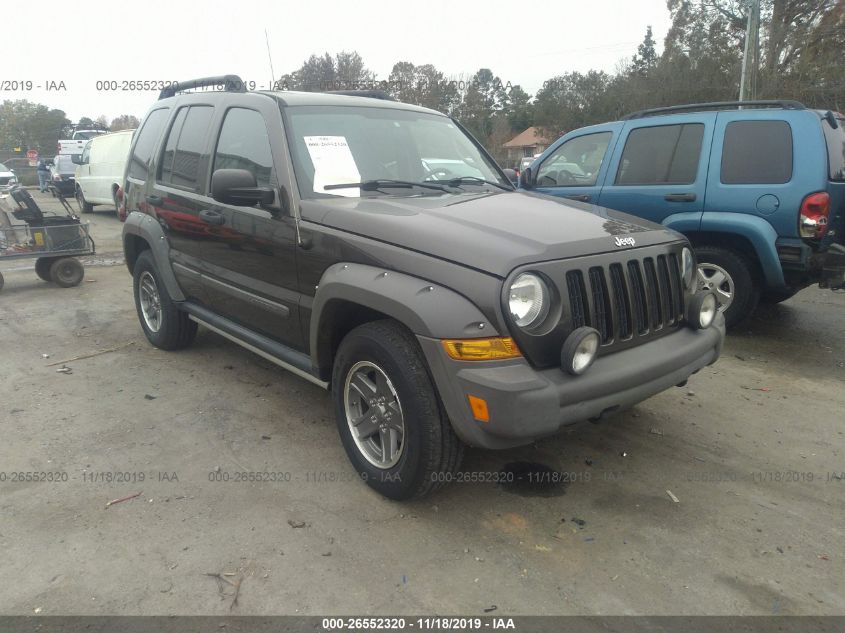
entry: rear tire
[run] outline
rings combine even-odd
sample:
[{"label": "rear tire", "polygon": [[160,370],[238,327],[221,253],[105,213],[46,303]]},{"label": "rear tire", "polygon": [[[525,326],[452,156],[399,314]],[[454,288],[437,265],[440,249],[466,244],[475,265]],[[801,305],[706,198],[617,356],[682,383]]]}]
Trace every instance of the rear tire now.
[{"label": "rear tire", "polygon": [[94,209],[94,205],[87,202],[81,189],[82,188],[77,187],[75,195],[77,202],[79,208],[82,213],[91,213]]},{"label": "rear tire", "polygon": [[1,272],[0,275],[0,290],[1,292],[4,285],[4,278]]},{"label": "rear tire", "polygon": [[715,246],[706,245],[695,248],[698,265],[698,290],[710,289],[714,291],[725,318],[726,327],[731,327],[740,323],[750,316],[758,304],[760,293],[756,270],[749,260],[735,251]]},{"label": "rear tire", "polygon": [[197,323],[189,319],[188,314],[180,310],[170,297],[158,273],[153,256],[149,250],[145,250],[139,256],[133,268],[133,287],[136,309],[142,329],[149,342],[160,349],[175,350],[191,346],[197,333]]},{"label": "rear tire", "polygon": [[84,268],[81,262],[75,258],[71,257],[60,257],[53,260],[50,264],[49,275],[52,282],[61,287],[69,288],[77,285],[84,279]]},{"label": "rear tire", "polygon": [[55,258],[38,258],[35,263],[35,271],[39,278],[48,282],[52,281],[50,273],[50,268]]},{"label": "rear tire", "polygon": [[341,342],[334,362],[332,388],[338,431],[347,454],[355,469],[370,487],[389,499],[402,500],[421,497],[442,486],[459,466],[463,453],[463,445],[455,434],[441,404],[418,343],[407,329],[395,321],[384,320],[365,324],[354,329]]}]

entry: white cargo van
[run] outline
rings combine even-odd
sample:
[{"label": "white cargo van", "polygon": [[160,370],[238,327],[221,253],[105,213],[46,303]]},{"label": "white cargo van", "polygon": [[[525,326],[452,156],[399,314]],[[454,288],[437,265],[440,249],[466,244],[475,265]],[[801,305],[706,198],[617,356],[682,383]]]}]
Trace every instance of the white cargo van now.
[{"label": "white cargo van", "polygon": [[87,213],[93,211],[94,205],[105,204],[117,208],[116,193],[122,181],[134,130],[124,130],[95,137],[88,142],[80,155],[74,155],[72,161],[78,165],[75,176],[76,184],[75,196],[82,212]]}]

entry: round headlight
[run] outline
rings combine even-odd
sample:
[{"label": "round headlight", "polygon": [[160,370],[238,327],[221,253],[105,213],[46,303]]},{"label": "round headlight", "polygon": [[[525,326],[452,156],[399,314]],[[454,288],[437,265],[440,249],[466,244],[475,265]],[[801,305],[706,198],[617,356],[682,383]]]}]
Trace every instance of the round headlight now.
[{"label": "round headlight", "polygon": [[692,253],[690,249],[684,246],[682,253],[681,261],[682,277],[685,288],[691,289],[695,279],[695,261]]},{"label": "round headlight", "polygon": [[689,304],[688,311],[688,321],[695,327],[699,329],[704,329],[710,326],[715,319],[718,309],[718,305],[715,294],[711,292],[706,291],[697,293],[692,299]]},{"label": "round headlight", "polygon": [[547,316],[549,309],[549,293],[544,282],[538,275],[531,273],[523,273],[516,278],[509,289],[508,302],[510,312],[516,324],[520,327],[527,327],[540,323]]},{"label": "round headlight", "polygon": [[565,341],[561,351],[561,368],[574,375],[579,375],[585,372],[592,364],[596,357],[600,343],[600,335],[598,331],[589,327],[580,327],[573,331]]}]

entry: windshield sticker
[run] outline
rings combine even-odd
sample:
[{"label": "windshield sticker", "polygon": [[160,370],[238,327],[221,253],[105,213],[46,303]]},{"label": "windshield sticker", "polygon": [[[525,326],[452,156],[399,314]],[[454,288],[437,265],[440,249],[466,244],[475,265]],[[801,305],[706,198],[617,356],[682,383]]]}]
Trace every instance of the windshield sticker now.
[{"label": "windshield sticker", "polygon": [[325,190],[324,186],[332,184],[353,183],[360,182],[361,177],[345,136],[304,136],[304,141],[308,150],[315,169],[313,183],[314,192],[351,197],[359,197],[361,192],[357,188]]}]

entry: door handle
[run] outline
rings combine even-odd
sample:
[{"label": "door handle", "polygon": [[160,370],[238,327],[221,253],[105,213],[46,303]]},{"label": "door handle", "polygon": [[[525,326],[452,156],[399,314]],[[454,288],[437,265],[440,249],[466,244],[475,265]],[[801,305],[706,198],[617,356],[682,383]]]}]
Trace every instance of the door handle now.
[{"label": "door handle", "polygon": [[205,222],[209,224],[216,225],[221,225],[225,223],[225,216],[221,213],[216,211],[208,210],[202,210],[199,214],[200,219]]},{"label": "door handle", "polygon": [[579,194],[577,195],[570,195],[565,197],[572,200],[583,202],[588,202],[591,200],[591,196],[587,194]]},{"label": "door handle", "polygon": [[695,193],[673,193],[671,194],[666,194],[664,197],[665,200],[671,202],[691,202],[695,201],[697,197]]},{"label": "door handle", "polygon": [[151,195],[145,198],[146,202],[154,206],[161,206],[163,203],[162,197]]}]

